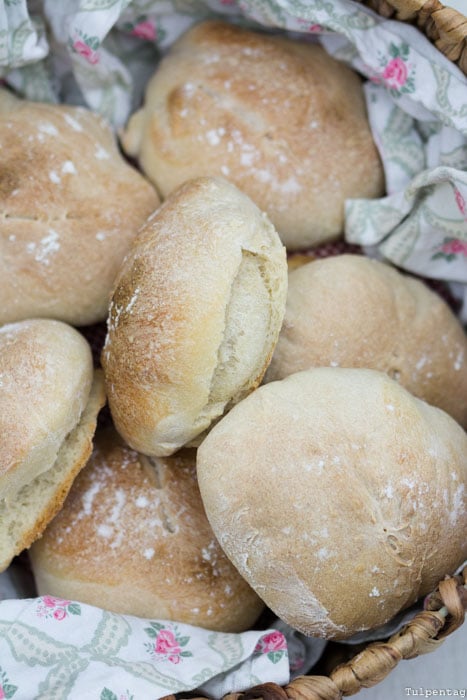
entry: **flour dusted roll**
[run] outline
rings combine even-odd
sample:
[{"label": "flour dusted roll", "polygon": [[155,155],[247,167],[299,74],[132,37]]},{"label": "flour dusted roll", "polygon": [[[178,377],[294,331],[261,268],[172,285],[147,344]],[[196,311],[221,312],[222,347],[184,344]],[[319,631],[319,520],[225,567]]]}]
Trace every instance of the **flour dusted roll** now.
[{"label": "flour dusted roll", "polygon": [[97,434],[93,454],[88,464],[75,481],[64,507],[30,551],[32,565],[39,593],[74,599],[125,614],[183,622],[221,631],[240,631],[252,626],[264,605],[226,557],[216,540],[205,516],[196,480],[195,451],[186,450],[170,458],[148,458],[133,451],[111,430]]},{"label": "flour dusted roll", "polygon": [[55,318],[76,325],[84,325],[105,319],[114,278],[131,241],[147,217],[160,203],[154,187],[122,158],[115,138],[106,122],[100,117],[81,107],[37,103],[17,99],[4,90],[0,90],[0,144],[2,155],[0,167],[0,209],[2,213],[0,232],[0,324],[35,317]]},{"label": "flour dusted roll", "polygon": [[290,273],[284,323],[265,380],[273,381],[305,369],[318,366],[365,367],[386,372],[416,396],[446,411],[462,425],[467,428],[467,336],[460,323],[444,300],[421,281],[401,273],[389,265],[358,255],[346,254],[308,263]]},{"label": "flour dusted roll", "polygon": [[100,372],[94,374],[90,347],[82,335],[66,324],[51,320],[29,320],[0,326],[0,570],[4,570],[13,558],[34,541],[60,508],[75,476],[90,456],[97,415],[105,400],[103,379]]},{"label": "flour dusted roll", "polygon": [[285,251],[273,226],[248,197],[227,181],[215,178],[200,178],[187,182],[167,199],[139,234],[118,275],[110,306],[107,337],[102,356],[111,413],[118,431],[133,448],[147,455],[168,455],[197,438],[232,405],[238,402],[260,383],[270,359],[279,333],[284,311],[287,283],[287,268]]},{"label": "flour dusted roll", "polygon": [[330,638],[346,638],[359,631],[379,626],[435,587],[447,572],[452,572],[467,559],[467,436],[461,427],[444,412],[417,399],[384,373],[363,369],[319,368],[293,374],[285,379],[262,386],[238,405],[214,427],[197,451],[198,481],[207,516],[223,549],[256,592],[279,617],[306,634]]},{"label": "flour dusted roll", "polygon": [[189,178],[200,176],[224,176],[238,186],[268,215],[288,249],[302,248],[335,238],[343,233],[344,203],[347,198],[378,197],[384,193],[383,169],[370,131],[361,81],[357,74],[344,64],[329,56],[321,46],[280,36],[257,32],[216,20],[210,20],[192,27],[171,47],[148,84],[144,107],[132,116],[122,136],[123,149],[139,161],[141,167],[164,197]]}]

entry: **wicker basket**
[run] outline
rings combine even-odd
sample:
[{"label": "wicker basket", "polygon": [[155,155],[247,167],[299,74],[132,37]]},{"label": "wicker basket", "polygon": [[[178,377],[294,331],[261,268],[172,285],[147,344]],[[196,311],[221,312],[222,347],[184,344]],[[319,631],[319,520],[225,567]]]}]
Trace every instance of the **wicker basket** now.
[{"label": "wicker basket", "polygon": [[[439,585],[437,589],[425,602],[425,610],[419,613],[401,630],[385,642],[372,642],[347,662],[338,664],[328,675],[300,676],[283,688],[274,683],[266,683],[252,688],[242,693],[225,695],[223,700],[250,700],[262,698],[266,700],[336,700],[358,693],[361,689],[375,686],[387,676],[401,660],[414,658],[437,649],[444,639],[463,624],[467,607],[467,566],[459,576],[447,577]],[[467,17],[455,10],[445,7],[437,0],[359,0],[384,17],[410,23],[418,27],[447,58],[456,64],[467,76]],[[167,696],[166,700],[174,700],[174,696]]]},{"label": "wicker basket", "polygon": [[384,17],[412,23],[422,31],[446,57],[458,65],[461,70],[467,75],[467,17],[455,10],[445,7],[437,0],[369,0],[362,3],[370,7]]}]

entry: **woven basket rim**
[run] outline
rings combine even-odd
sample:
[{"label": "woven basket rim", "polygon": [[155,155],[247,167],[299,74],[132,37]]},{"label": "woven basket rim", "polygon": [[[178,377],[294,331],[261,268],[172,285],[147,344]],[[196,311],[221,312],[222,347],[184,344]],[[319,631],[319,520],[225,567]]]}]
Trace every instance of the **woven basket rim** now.
[{"label": "woven basket rim", "polygon": [[[344,696],[354,695],[364,688],[368,688],[378,684],[396,667],[401,660],[413,659],[420,655],[435,651],[445,639],[463,624],[467,607],[467,565],[460,574],[453,576],[446,576],[439,584],[436,590],[425,599],[424,610],[418,613],[398,632],[385,641],[372,642],[362,651],[356,654],[351,660],[339,665],[327,676],[306,675],[297,677],[287,685],[283,687],[271,682],[262,684],[243,692],[225,695],[222,700],[340,700]],[[210,700],[202,696],[185,696],[180,694],[167,696],[161,700],[182,700],[187,697],[193,700]]]},{"label": "woven basket rim", "polygon": [[419,28],[443,55],[458,66],[463,73],[467,76],[467,17],[458,10],[444,5],[440,0],[356,0],[376,11],[381,16],[409,23]]}]

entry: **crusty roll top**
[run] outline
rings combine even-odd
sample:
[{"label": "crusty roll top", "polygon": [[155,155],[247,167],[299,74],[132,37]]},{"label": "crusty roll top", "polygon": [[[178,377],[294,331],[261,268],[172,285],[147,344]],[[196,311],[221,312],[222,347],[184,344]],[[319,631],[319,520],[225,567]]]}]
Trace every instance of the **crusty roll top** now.
[{"label": "crusty roll top", "polygon": [[384,371],[416,396],[446,411],[463,426],[467,428],[467,336],[461,324],[445,301],[420,280],[404,274],[387,264],[359,255],[346,254],[310,262],[290,272],[284,323],[266,377],[267,381],[281,379],[297,371],[319,366],[363,367]]},{"label": "crusty roll top", "polygon": [[87,466],[78,476],[62,510],[31,549],[31,559],[39,592],[79,600],[118,612],[152,618],[167,619],[230,632],[242,630],[253,624],[264,605],[226,557],[214,536],[205,515],[197,484],[194,450],[185,450],[169,458],[148,458],[129,448],[112,430],[97,433],[95,448]]},{"label": "crusty roll top", "polygon": [[208,20],[191,27],[171,48],[148,83],[144,107],[132,116],[121,140],[125,151],[138,159],[142,168],[164,197],[190,178],[201,176],[225,176],[249,196],[270,218],[288,249],[298,249],[340,236],[344,225],[344,203],[347,198],[381,196],[384,191],[384,174],[369,126],[361,80],[355,71],[330,56],[317,44],[251,30],[217,20]]},{"label": "crusty roll top", "polygon": [[411,396],[399,384],[382,373],[365,369],[315,368],[263,386],[239,404],[213,428],[198,450],[198,480],[207,516],[224,550],[248,582],[281,619],[307,634],[345,639],[358,631],[379,626],[432,589],[446,572],[453,572],[467,558],[467,436],[461,427],[447,414]]},{"label": "crusty roll top", "polygon": [[0,324],[36,317],[53,318],[75,325],[84,325],[105,319],[111,290],[118,269],[138,229],[160,202],[155,188],[121,156],[113,131],[103,118],[82,107],[37,103],[17,99],[0,89],[0,140],[2,156],[0,167],[0,210],[3,216],[0,232]]},{"label": "crusty roll top", "polygon": [[283,317],[287,279],[285,252],[272,225],[250,200],[232,185],[221,179],[201,178],[185,184],[163,204],[140,233],[118,276],[110,308],[107,339],[102,358],[113,418],[119,431],[134,448],[146,454],[169,454],[201,433],[231,404],[235,403],[257,386],[271,357]]}]

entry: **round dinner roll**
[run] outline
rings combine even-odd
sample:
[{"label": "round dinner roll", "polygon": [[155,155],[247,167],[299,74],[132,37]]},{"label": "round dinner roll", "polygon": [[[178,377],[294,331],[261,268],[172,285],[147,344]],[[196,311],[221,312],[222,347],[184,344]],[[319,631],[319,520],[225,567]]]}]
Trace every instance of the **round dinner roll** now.
[{"label": "round dinner roll", "polygon": [[160,203],[154,187],[122,158],[114,135],[102,118],[81,107],[35,103],[19,99],[0,89],[0,144],[2,155],[0,167],[0,205],[3,215],[0,230],[0,324],[36,317],[53,318],[78,326],[105,320],[110,293],[117,270],[140,226]]},{"label": "round dinner roll", "polygon": [[215,178],[200,178],[188,182],[171,195],[143,227],[118,275],[110,306],[107,335],[102,355],[110,408],[117,429],[131,447],[147,455],[168,455],[199,437],[218,418],[259,384],[270,360],[283,320],[287,285],[287,267],[285,251],[273,226],[248,197],[227,181]]},{"label": "round dinner roll", "polygon": [[83,602],[124,614],[177,621],[219,631],[232,632],[243,631],[253,624],[265,606],[228,560],[214,536],[205,515],[196,480],[195,450],[185,450],[171,458],[149,458],[131,450],[111,428],[97,434],[93,454],[88,464],[78,476],[63,508],[38,541],[30,548],[30,559],[39,594],[47,594]]},{"label": "round dinner roll", "polygon": [[199,448],[197,460],[199,486],[208,519],[224,551],[259,596],[284,621],[307,635],[340,639],[379,626],[435,588],[445,574],[456,570],[467,558],[467,434],[448,414],[416,398],[384,373],[365,369],[317,368],[294,374],[283,380],[264,385],[239,404],[212,429]]},{"label": "round dinner roll", "polygon": [[298,249],[336,238],[343,233],[344,203],[347,198],[372,198],[384,195],[384,174],[369,126],[361,79],[352,69],[331,57],[319,45],[255,31],[216,20],[209,20],[192,27],[172,46],[148,83],[144,106],[132,116],[121,137],[124,151],[138,160],[142,169],[165,197],[187,179],[199,176],[222,176],[228,178],[250,197],[270,217],[287,249]]},{"label": "round dinner roll", "polygon": [[364,367],[384,371],[418,397],[446,411],[463,426],[467,428],[467,337],[460,323],[445,301],[418,279],[403,274],[390,265],[359,255],[345,254],[305,264],[290,273],[285,316],[278,342],[264,381],[273,381],[305,369],[320,366]]},{"label": "round dinner roll", "polygon": [[84,466],[92,450],[92,438],[95,430],[97,415],[105,400],[102,372],[94,373],[90,346],[80,333],[66,324],[53,320],[42,319],[22,321],[0,327],[0,571],[6,569],[12,559],[35,540],[60,508],[78,471]]}]

